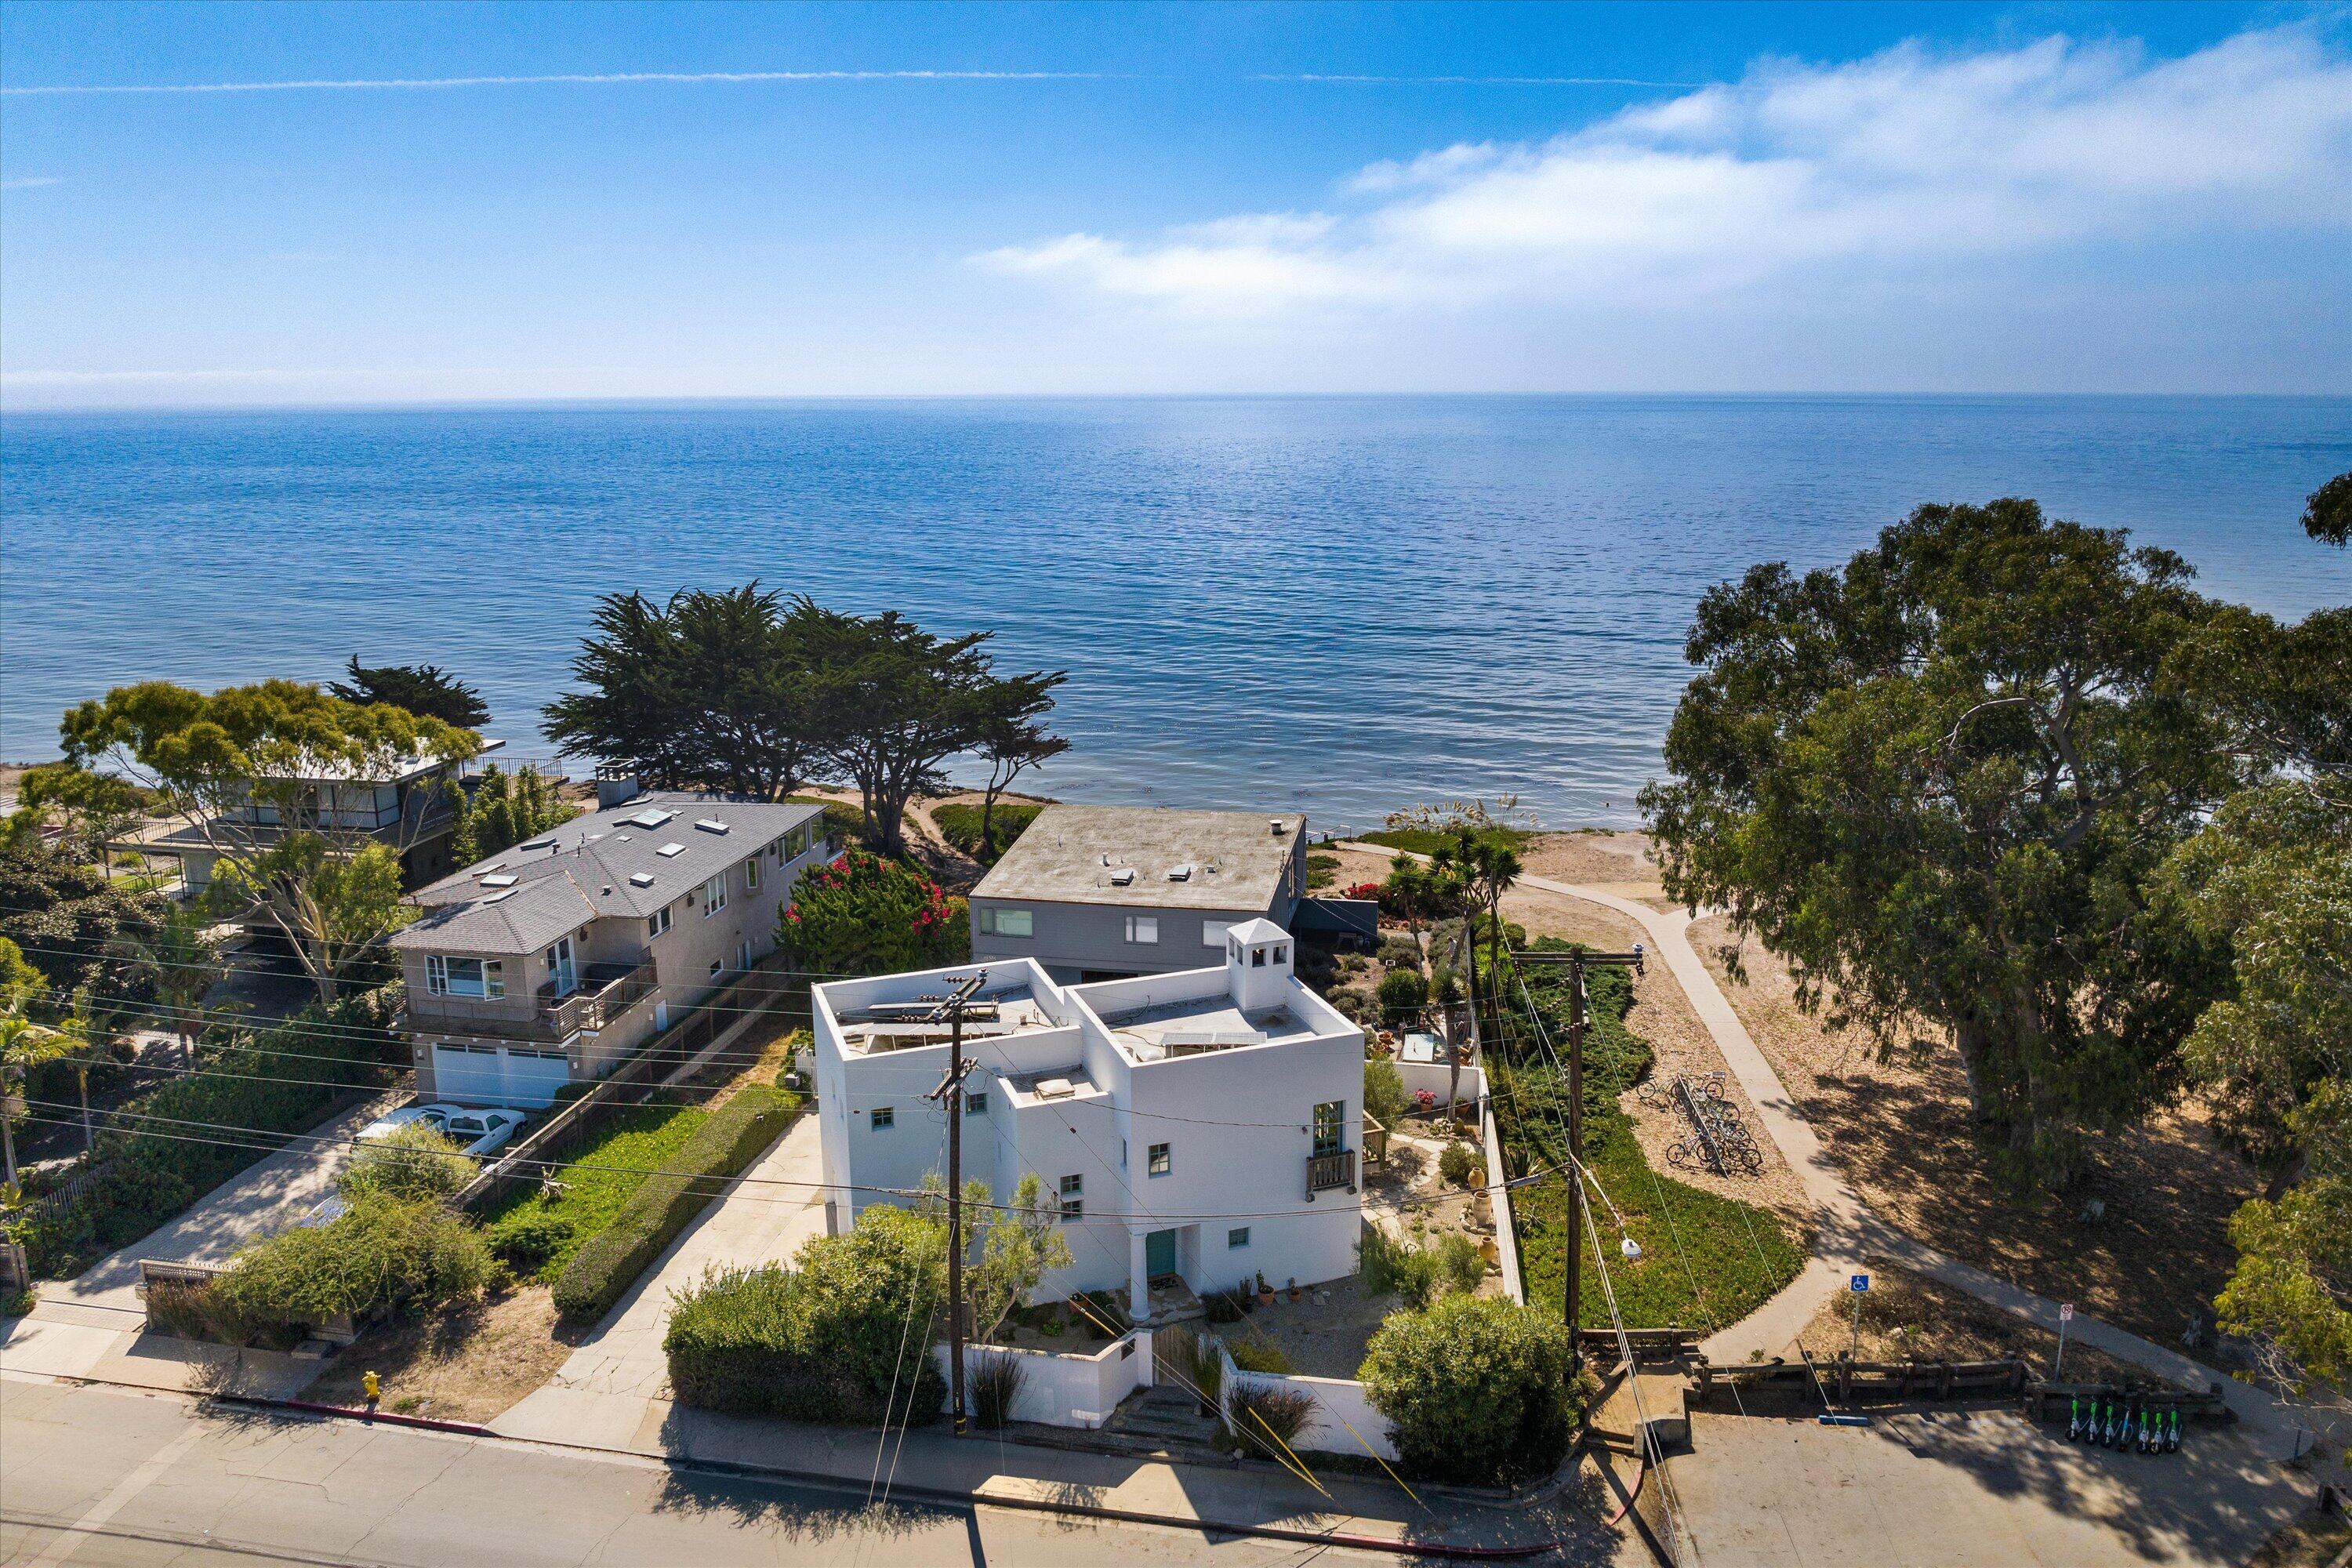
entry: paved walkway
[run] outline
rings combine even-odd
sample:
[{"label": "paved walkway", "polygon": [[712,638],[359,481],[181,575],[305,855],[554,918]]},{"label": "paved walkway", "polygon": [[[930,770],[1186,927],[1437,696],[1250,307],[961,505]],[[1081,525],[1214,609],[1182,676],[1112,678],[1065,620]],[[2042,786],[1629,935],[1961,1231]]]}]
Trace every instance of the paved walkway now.
[{"label": "paved walkway", "polygon": [[[1824,1301],[1845,1288],[1848,1274],[1879,1258],[1947,1284],[2055,1334],[2059,1305],[1919,1242],[1874,1214],[1835,1165],[1688,939],[1689,913],[1657,910],[1630,895],[1639,885],[1579,885],[1526,874],[1517,886],[1594,902],[1636,921],[1683,989],[1768,1132],[1801,1184],[1818,1213],[1814,1256],[1796,1279],[1747,1319],[1704,1342],[1710,1360],[1733,1363],[1785,1353]],[[2229,1378],[2175,1351],[2078,1312],[2069,1326],[2070,1342],[2089,1345],[2188,1387],[2220,1385],[2229,1405],[2264,1451],[2284,1458],[2293,1451],[2297,1428],[2292,1410],[2257,1388]],[[1341,847],[1385,853],[1379,846],[1346,842]]]},{"label": "paved walkway", "polygon": [[[491,1423],[500,1432],[562,1438],[578,1403],[548,1396],[567,1389],[645,1402],[667,1394],[667,1364],[662,1346],[674,1293],[693,1286],[712,1267],[789,1261],[805,1241],[825,1230],[823,1187],[771,1185],[782,1182],[820,1184],[824,1181],[818,1119],[813,1110],[801,1115],[774,1144],[722,1191],[645,1274],[560,1369],[551,1382]],[[625,1413],[633,1430],[644,1412]],[[621,1416],[602,1417],[608,1427]]]}]

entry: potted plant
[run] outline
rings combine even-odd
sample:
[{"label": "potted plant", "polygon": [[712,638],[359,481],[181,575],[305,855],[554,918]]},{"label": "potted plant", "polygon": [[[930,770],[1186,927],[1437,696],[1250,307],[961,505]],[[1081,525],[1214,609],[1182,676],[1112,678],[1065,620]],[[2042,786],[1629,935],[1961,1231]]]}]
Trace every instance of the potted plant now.
[{"label": "potted plant", "polygon": [[1275,1293],[1263,1273],[1259,1271],[1255,1276],[1258,1300],[1261,1305],[1272,1305],[1275,1300]]},{"label": "potted plant", "polygon": [[1293,1302],[1298,1301],[1302,1294],[1295,1277],[1287,1279],[1286,1287],[1288,1300]]}]

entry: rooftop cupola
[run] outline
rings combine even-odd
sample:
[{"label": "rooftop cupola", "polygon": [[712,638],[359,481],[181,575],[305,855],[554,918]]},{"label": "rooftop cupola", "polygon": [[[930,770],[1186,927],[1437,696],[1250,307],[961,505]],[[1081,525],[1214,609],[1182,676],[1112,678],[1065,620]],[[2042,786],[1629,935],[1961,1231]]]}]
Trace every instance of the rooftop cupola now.
[{"label": "rooftop cupola", "polygon": [[1283,1005],[1288,999],[1294,967],[1293,939],[1284,929],[1264,919],[1254,919],[1233,925],[1226,933],[1226,962],[1229,993],[1237,1007],[1246,1015]]}]

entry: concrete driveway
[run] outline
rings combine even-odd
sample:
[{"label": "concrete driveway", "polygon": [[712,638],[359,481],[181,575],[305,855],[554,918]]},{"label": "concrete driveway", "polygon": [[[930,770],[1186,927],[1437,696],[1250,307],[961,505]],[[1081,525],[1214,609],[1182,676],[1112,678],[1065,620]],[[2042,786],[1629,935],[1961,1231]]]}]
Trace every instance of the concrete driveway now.
[{"label": "concrete driveway", "polygon": [[[582,1419],[593,1409],[598,1430],[631,1432],[644,1417],[650,1401],[667,1396],[667,1363],[662,1346],[674,1293],[694,1285],[709,1268],[789,1260],[806,1239],[824,1233],[824,1180],[818,1121],[812,1108],[704,1210],[568,1359],[550,1384],[528,1396],[492,1423],[504,1435],[576,1439]],[[771,1185],[774,1181],[810,1184],[803,1186]]]},{"label": "concrete driveway", "polygon": [[2137,1568],[2243,1563],[2265,1537],[2309,1508],[2307,1487],[2265,1459],[2245,1432],[2194,1425],[2179,1454],[2157,1458],[2084,1447],[2008,1411],[1934,1410],[1876,1415],[1868,1428],[1824,1427],[1811,1419],[1693,1414],[1691,1452],[1670,1458],[1667,1472],[1700,1568],[1882,1568],[1891,1563],[1953,1568]]}]

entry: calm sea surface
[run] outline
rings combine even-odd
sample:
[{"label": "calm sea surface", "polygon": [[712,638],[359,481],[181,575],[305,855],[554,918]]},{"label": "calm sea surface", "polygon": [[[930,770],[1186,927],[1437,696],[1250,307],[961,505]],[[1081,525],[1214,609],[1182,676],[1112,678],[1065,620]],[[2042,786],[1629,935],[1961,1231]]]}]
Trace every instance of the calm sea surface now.
[{"label": "calm sea surface", "polygon": [[481,687],[514,753],[544,756],[537,709],[559,689],[598,594],[761,581],[848,609],[898,608],[942,631],[993,627],[1004,663],[1069,670],[1058,721],[1076,748],[1041,786],[1069,799],[1309,810],[1326,822],[1362,826],[1410,801],[1515,793],[1550,823],[1629,823],[1685,676],[1680,644],[1696,596],[1756,561],[1840,562],[1916,502],[2032,495],[2058,515],[2133,530],[2190,558],[2208,589],[2288,616],[2352,599],[2352,559],[2308,542],[2296,524],[2304,494],[2352,464],[2352,399],[1440,398],[946,402],[140,416],[10,416],[0,427],[0,756],[52,756],[59,710],[115,683],[155,676],[205,687],[274,675],[328,678],[345,661],[438,663]]}]

